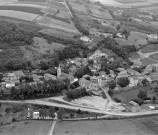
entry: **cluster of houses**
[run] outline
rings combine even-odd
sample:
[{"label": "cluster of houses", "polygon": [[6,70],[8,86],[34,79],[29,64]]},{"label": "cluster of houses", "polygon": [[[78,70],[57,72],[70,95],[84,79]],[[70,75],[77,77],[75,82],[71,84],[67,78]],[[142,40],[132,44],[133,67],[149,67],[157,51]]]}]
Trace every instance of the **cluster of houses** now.
[{"label": "cluster of houses", "polygon": [[[80,87],[85,87],[87,91],[89,91],[93,92],[97,95],[99,95],[101,91],[100,92],[100,88],[106,86],[108,82],[113,81],[117,82],[118,79],[123,77],[127,77],[128,78],[130,83],[129,83],[128,87],[132,87],[140,85],[143,80],[147,79],[149,83],[158,80],[158,64],[156,64],[150,65],[145,68],[143,73],[140,73],[136,71],[131,68],[128,69],[120,68],[117,69],[117,73],[111,70],[110,69],[110,74],[106,74],[106,72],[104,71],[100,71],[101,67],[101,63],[97,61],[101,58],[106,58],[111,62],[115,60],[112,58],[108,58],[108,55],[105,53],[103,53],[99,50],[98,50],[93,54],[87,58],[80,58],[68,59],[66,63],[68,67],[68,74],[63,72],[62,73],[62,68],[65,66],[61,64],[57,68],[57,75],[53,75],[48,73],[47,72],[41,75],[41,71],[37,69],[37,70],[32,71],[31,73],[20,71],[15,71],[11,73],[7,73],[3,74],[2,83],[1,81],[0,85],[1,90],[6,90],[11,88],[12,87],[20,86],[21,82],[20,78],[24,76],[28,76],[28,75],[32,77],[32,82],[29,83],[32,84],[36,84],[40,82],[51,80],[55,80],[60,79],[60,80],[68,78],[69,79],[71,84],[77,81],[79,82]],[[74,74],[80,67],[87,65],[88,65],[89,69],[93,72],[93,76],[87,75],[85,75],[81,78],[76,78],[75,79]],[[115,90],[119,90],[120,86],[116,85]],[[93,60],[93,63],[91,64],[88,63],[89,60]]]}]

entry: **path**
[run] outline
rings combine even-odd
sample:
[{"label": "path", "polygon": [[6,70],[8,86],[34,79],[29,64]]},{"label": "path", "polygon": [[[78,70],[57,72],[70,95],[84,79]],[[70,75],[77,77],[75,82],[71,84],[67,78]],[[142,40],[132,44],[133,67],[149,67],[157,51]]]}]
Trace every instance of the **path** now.
[{"label": "path", "polygon": [[55,126],[57,122],[58,121],[53,121],[51,128],[47,135],[53,135]]}]

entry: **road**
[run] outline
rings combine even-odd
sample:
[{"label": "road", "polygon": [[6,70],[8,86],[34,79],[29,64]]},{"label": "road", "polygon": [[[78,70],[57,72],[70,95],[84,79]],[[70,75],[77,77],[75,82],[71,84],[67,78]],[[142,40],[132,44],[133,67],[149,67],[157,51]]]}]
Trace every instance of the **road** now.
[{"label": "road", "polygon": [[49,106],[58,107],[69,109],[77,110],[79,109],[83,111],[91,112],[100,114],[111,115],[117,116],[130,117],[134,117],[148,115],[156,115],[158,114],[158,110],[147,111],[143,112],[113,112],[104,110],[100,110],[92,109],[85,107],[81,107],[75,106],[59,103],[48,102],[40,100],[28,100],[18,101],[4,100],[2,101],[1,99],[0,103],[19,103],[23,104],[26,103],[30,104],[45,105]]}]

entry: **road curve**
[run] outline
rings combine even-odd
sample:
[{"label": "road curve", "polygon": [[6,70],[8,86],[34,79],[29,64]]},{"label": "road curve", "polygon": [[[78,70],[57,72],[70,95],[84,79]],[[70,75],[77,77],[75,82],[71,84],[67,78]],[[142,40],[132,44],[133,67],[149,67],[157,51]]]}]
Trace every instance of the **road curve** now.
[{"label": "road curve", "polygon": [[17,101],[5,100],[1,100],[0,103],[17,103],[24,104],[26,103],[30,104],[45,105],[49,106],[58,107],[69,109],[77,110],[79,109],[83,111],[86,111],[100,114],[111,115],[115,116],[130,117],[136,117],[140,116],[153,115],[158,115],[158,110],[147,111],[141,112],[111,112],[109,111],[92,109],[84,107],[85,108],[81,107],[80,107],[69,105],[56,103],[43,101],[41,100],[29,100]]}]

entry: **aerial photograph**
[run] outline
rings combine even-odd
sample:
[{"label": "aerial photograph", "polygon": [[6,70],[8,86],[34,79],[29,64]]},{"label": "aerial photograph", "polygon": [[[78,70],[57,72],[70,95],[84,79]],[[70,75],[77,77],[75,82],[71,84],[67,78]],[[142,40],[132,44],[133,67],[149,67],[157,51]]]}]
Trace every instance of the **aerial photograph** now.
[{"label": "aerial photograph", "polygon": [[0,0],[0,135],[158,135],[158,0]]}]

